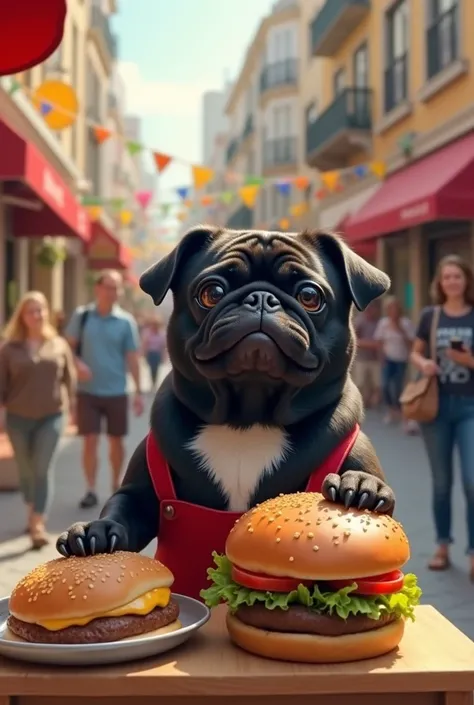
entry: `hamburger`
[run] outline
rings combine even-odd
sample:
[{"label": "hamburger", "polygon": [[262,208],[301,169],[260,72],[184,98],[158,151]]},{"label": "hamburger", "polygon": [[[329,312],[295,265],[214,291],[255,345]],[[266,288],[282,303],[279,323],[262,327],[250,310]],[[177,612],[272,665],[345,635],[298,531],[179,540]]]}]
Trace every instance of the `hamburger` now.
[{"label": "hamburger", "polygon": [[421,592],[415,576],[400,570],[410,557],[409,543],[401,525],[390,517],[363,510],[349,509],[327,501],[319,493],[297,493],[268,500],[244,514],[232,528],[226,543],[224,556],[213,554],[216,567],[207,570],[211,586],[200,594],[210,608],[224,602],[228,607],[227,626],[232,641],[245,650],[269,658],[300,662],[323,663],[353,661],[379,656],[396,648],[402,638],[406,619],[414,619],[414,608],[419,603]]},{"label": "hamburger", "polygon": [[58,558],[37,567],[17,584],[9,600],[8,628],[16,636],[30,642],[50,644],[85,644],[110,642],[148,634],[157,630],[172,631],[180,628],[178,604],[171,598],[171,586],[175,578],[170,570],[156,560],[136,553],[118,551],[112,554],[101,554],[85,557]]}]

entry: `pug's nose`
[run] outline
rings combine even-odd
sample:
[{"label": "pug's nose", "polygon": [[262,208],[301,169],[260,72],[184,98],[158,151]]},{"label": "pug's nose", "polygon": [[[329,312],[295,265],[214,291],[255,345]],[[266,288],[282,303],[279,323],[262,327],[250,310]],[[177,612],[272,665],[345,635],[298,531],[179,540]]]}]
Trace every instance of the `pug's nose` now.
[{"label": "pug's nose", "polygon": [[243,307],[248,310],[254,312],[258,312],[262,311],[270,313],[274,313],[283,307],[277,297],[268,292],[257,291],[249,294],[243,301]]}]

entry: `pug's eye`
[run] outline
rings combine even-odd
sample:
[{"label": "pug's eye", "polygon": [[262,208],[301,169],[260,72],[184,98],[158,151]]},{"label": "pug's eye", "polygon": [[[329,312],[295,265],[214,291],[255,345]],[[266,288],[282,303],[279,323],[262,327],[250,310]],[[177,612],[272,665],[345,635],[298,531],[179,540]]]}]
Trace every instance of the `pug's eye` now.
[{"label": "pug's eye", "polygon": [[306,311],[313,313],[319,312],[323,310],[326,304],[323,292],[320,288],[314,285],[305,284],[301,287],[297,293],[296,297],[299,302]]},{"label": "pug's eye", "polygon": [[208,284],[201,288],[197,296],[197,302],[202,308],[211,309],[219,303],[225,295],[225,290],[223,285],[216,282]]}]

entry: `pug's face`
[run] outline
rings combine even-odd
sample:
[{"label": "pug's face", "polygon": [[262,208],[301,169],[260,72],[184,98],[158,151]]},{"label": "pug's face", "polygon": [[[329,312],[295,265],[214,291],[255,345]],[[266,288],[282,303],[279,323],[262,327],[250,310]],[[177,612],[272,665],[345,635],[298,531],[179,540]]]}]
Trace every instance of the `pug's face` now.
[{"label": "pug's face", "polygon": [[283,402],[288,406],[301,390],[314,389],[315,401],[329,385],[346,377],[352,354],[352,339],[349,317],[352,302],[362,308],[388,288],[388,278],[355,255],[334,236],[321,234],[287,234],[275,232],[214,230],[209,228],[199,228],[189,232],[174,252],[143,275],[140,286],[159,303],[170,287],[174,294],[174,310],[169,324],[168,337],[170,356],[174,368],[187,384],[202,395],[202,403],[193,400],[193,411],[208,405],[208,395],[203,391],[206,387],[216,400],[213,411],[219,406],[224,407],[227,420],[234,414],[238,423],[269,421]]}]

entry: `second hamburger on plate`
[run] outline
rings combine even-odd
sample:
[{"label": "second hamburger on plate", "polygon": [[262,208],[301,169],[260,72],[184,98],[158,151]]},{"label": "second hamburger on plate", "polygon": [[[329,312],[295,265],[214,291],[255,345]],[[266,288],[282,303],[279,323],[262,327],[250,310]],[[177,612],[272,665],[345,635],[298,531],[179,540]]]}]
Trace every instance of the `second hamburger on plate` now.
[{"label": "second hamburger on plate", "polygon": [[327,501],[318,493],[299,493],[277,497],[254,508],[238,519],[227,540],[224,556],[213,555],[217,568],[208,571],[212,585],[201,594],[207,605],[213,608],[223,601],[228,607],[227,625],[231,639],[242,648],[265,657],[291,661],[322,663],[351,661],[379,656],[397,647],[403,635],[406,618],[414,619],[414,609],[422,594],[414,575],[402,573],[401,569],[410,557],[409,543],[401,525],[390,517],[361,510],[348,509]]},{"label": "second hamburger on plate", "polygon": [[170,570],[159,562],[143,555],[129,552],[118,552],[85,557],[58,558],[37,567],[17,584],[9,600],[8,628],[16,636],[33,643],[63,644],[93,644],[116,641],[141,635],[146,636],[159,630],[174,631],[180,628],[178,604],[171,597],[171,586],[175,579]]}]

